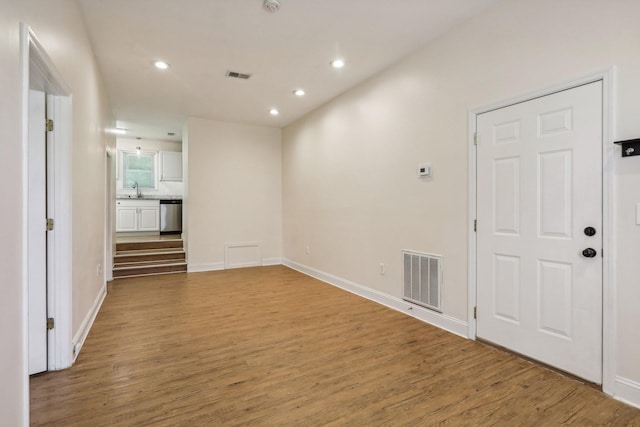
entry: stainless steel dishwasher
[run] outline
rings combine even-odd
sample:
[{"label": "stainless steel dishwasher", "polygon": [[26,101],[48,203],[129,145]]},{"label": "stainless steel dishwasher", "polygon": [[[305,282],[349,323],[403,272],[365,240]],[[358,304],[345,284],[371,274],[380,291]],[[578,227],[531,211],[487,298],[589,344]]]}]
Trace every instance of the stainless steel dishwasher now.
[{"label": "stainless steel dishwasher", "polygon": [[182,232],[182,200],[160,200],[160,234],[178,234]]}]

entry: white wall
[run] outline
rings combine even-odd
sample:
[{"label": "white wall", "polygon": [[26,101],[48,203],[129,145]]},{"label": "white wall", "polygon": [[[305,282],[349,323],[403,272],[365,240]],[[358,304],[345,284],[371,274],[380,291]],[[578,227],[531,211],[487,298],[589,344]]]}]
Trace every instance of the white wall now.
[{"label": "white wall", "polygon": [[[123,188],[123,176],[121,172],[123,167],[123,157],[121,151],[135,151],[137,147],[141,147],[141,151],[153,151],[158,152],[157,159],[157,167],[160,168],[160,151],[165,151],[182,152],[182,142],[147,139],[138,140],[134,138],[130,138],[118,137],[116,140],[118,169],[117,174],[116,187],[117,195],[135,195],[135,189]],[[153,190],[151,189],[142,189],[142,194],[150,196],[170,196],[175,197],[183,195],[183,181],[161,181],[158,179],[158,188]],[[158,169],[158,177],[160,173]]]},{"label": "white wall", "polygon": [[[403,61],[283,130],[283,257],[395,297],[401,297],[401,249],[411,249],[444,255],[443,314],[462,320],[467,320],[468,196],[468,113],[472,109],[576,79],[617,65],[616,119],[614,125],[618,140],[640,137],[640,49],[640,28],[636,22],[640,12],[640,2],[629,0],[516,0],[503,3],[464,24]],[[637,259],[640,252],[640,227],[634,224],[635,204],[640,201],[640,157],[621,160],[617,158],[612,166],[615,171],[617,274],[618,345],[616,367],[617,394],[640,405],[640,343],[635,330],[640,322],[640,284]],[[422,161],[433,162],[433,179],[418,180],[415,166]],[[379,262],[386,263],[386,275],[379,275]],[[623,392],[622,382],[631,386]]]},{"label": "white wall", "polygon": [[0,354],[0,424],[15,426],[26,424],[28,415],[27,380],[23,367],[26,355],[22,353],[24,318],[22,292],[22,224],[26,214],[22,209],[22,167],[24,159],[22,150],[21,79],[19,24],[23,22],[31,26],[72,92],[73,102],[73,143],[72,174],[73,178],[72,242],[73,269],[72,278],[73,310],[73,335],[77,332],[104,284],[104,279],[96,274],[96,266],[104,261],[105,187],[105,150],[108,145],[115,149],[115,139],[105,136],[103,129],[113,125],[109,104],[77,5],[74,0],[2,0],[0,17],[0,94],[0,124],[4,134],[0,141],[0,179],[11,184],[3,186],[2,195],[4,209],[0,210],[0,222],[5,225],[0,230],[0,262],[2,297],[0,301],[0,340],[2,347]]},{"label": "white wall", "polygon": [[262,260],[266,263],[279,262],[281,254],[281,238],[282,234],[281,219],[281,130],[276,128],[252,126],[190,118],[186,126],[186,135],[183,139],[183,155],[188,166],[187,179],[187,192],[184,199],[184,208],[186,212],[186,240],[189,268],[190,272],[223,268],[225,259],[224,247],[228,243],[261,242]]}]

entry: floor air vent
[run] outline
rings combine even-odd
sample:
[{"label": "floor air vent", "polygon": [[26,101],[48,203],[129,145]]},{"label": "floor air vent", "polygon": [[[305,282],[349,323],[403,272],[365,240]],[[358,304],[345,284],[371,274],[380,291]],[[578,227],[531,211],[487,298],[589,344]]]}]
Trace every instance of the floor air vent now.
[{"label": "floor air vent", "polygon": [[438,311],[440,311],[442,257],[438,256],[410,251],[403,251],[403,262],[404,288],[403,299],[410,302]]}]

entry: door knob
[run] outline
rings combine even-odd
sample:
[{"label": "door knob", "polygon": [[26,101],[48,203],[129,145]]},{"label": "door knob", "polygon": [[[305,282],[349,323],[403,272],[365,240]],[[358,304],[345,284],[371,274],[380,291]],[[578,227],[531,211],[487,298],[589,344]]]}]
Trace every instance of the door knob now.
[{"label": "door knob", "polygon": [[591,226],[584,228],[584,234],[587,236],[594,236],[596,233],[596,231],[594,227],[589,227]]},{"label": "door knob", "polygon": [[595,249],[591,248],[587,248],[582,251],[582,254],[584,257],[591,258],[595,257],[597,253]]}]

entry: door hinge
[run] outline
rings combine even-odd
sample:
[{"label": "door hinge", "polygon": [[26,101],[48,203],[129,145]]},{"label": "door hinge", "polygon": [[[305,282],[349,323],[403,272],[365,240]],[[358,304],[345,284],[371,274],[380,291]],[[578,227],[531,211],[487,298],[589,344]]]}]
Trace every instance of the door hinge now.
[{"label": "door hinge", "polygon": [[477,232],[477,219],[475,219],[474,222],[474,232]]},{"label": "door hinge", "polygon": [[474,134],[474,145],[477,145],[478,141],[478,135],[476,131]]},{"label": "door hinge", "polygon": [[473,310],[473,315],[474,319],[477,319],[477,306],[475,306]]},{"label": "door hinge", "polygon": [[54,318],[50,318],[52,317],[48,318],[47,319],[47,324],[46,322],[47,328],[47,330],[50,330],[54,328],[55,324]]},{"label": "door hinge", "polygon": [[46,230],[49,231],[53,231],[54,229],[54,220],[51,218],[47,218],[46,223]]},{"label": "door hinge", "polygon": [[54,130],[54,121],[50,119],[47,119],[46,122],[46,131],[48,131],[50,132]]}]

